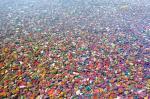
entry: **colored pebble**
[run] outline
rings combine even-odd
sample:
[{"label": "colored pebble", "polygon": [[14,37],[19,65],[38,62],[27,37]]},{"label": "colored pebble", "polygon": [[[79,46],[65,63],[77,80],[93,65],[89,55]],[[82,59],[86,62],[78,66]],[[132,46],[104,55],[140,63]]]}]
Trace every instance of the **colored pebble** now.
[{"label": "colored pebble", "polygon": [[90,86],[86,86],[86,90],[89,91],[91,90],[91,87]]},{"label": "colored pebble", "polygon": [[76,99],[104,99],[102,98],[111,99],[149,99],[150,87],[150,75],[149,68],[150,70],[149,51],[149,33],[150,27],[148,22],[149,14],[149,2],[143,1],[133,2],[137,0],[125,0],[125,2],[117,1],[110,2],[103,0],[56,0],[52,1],[48,0],[21,0],[23,1],[15,0],[1,0],[0,3],[0,98],[5,99],[29,99],[27,98],[36,99],[69,99],[67,98]]}]

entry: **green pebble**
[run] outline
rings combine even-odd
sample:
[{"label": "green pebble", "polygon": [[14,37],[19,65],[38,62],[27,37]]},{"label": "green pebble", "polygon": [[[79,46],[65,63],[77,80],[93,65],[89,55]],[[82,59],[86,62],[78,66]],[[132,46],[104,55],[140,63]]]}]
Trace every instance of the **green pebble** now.
[{"label": "green pebble", "polygon": [[91,87],[90,86],[86,86],[86,90],[89,91],[91,90]]},{"label": "green pebble", "polygon": [[22,94],[20,98],[21,99],[25,99],[25,98]]},{"label": "green pebble", "polygon": [[57,74],[58,72],[58,70],[54,69],[52,72],[52,74]]},{"label": "green pebble", "polygon": [[56,84],[52,84],[48,87],[50,88],[54,86]]},{"label": "green pebble", "polygon": [[112,48],[115,48],[115,44],[113,43],[111,44]]},{"label": "green pebble", "polygon": [[20,44],[20,42],[15,42],[15,44]]},{"label": "green pebble", "polygon": [[75,95],[70,99],[78,99],[78,97],[79,96]]},{"label": "green pebble", "polygon": [[80,75],[78,75],[73,78],[80,78]]}]

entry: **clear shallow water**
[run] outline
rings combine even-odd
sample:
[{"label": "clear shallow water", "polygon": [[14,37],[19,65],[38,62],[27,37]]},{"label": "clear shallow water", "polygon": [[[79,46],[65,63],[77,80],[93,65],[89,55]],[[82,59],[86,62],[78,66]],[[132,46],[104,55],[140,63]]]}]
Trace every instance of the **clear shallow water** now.
[{"label": "clear shallow water", "polygon": [[92,97],[103,98],[101,97],[111,98],[148,97],[150,80],[149,73],[149,58],[150,18],[150,8],[148,0],[142,0],[142,2],[138,0],[97,0],[69,0],[6,0],[4,1],[0,0],[0,65],[1,69],[0,71],[1,75],[0,88],[0,97],[5,97],[9,98],[12,97],[16,98],[27,97],[59,98]]}]

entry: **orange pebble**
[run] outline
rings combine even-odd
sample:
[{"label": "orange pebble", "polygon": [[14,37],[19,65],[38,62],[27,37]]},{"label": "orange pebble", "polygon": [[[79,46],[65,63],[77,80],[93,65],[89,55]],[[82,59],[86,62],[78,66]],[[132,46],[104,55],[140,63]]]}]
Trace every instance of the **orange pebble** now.
[{"label": "orange pebble", "polygon": [[114,79],[112,79],[111,78],[110,83],[112,83],[116,80]]},{"label": "orange pebble", "polygon": [[92,99],[99,99],[98,96],[98,94],[94,94]]},{"label": "orange pebble", "polygon": [[4,66],[4,65],[1,61],[0,66],[0,68]]},{"label": "orange pebble", "polygon": [[8,48],[4,48],[4,52],[7,53],[8,53],[9,49]]},{"label": "orange pebble", "polygon": [[55,90],[53,89],[52,89],[48,91],[48,95],[51,96],[53,96]]},{"label": "orange pebble", "polygon": [[29,99],[35,99],[35,94],[32,94]]},{"label": "orange pebble", "polygon": [[117,97],[118,96],[114,93],[111,93],[109,97],[109,99],[113,99]]},{"label": "orange pebble", "polygon": [[102,93],[104,91],[103,88],[99,88],[99,92]]},{"label": "orange pebble", "polygon": [[124,92],[123,91],[123,88],[119,88],[118,91],[120,93]]},{"label": "orange pebble", "polygon": [[0,92],[0,96],[2,97],[7,95],[5,91],[1,91],[3,92]]}]

